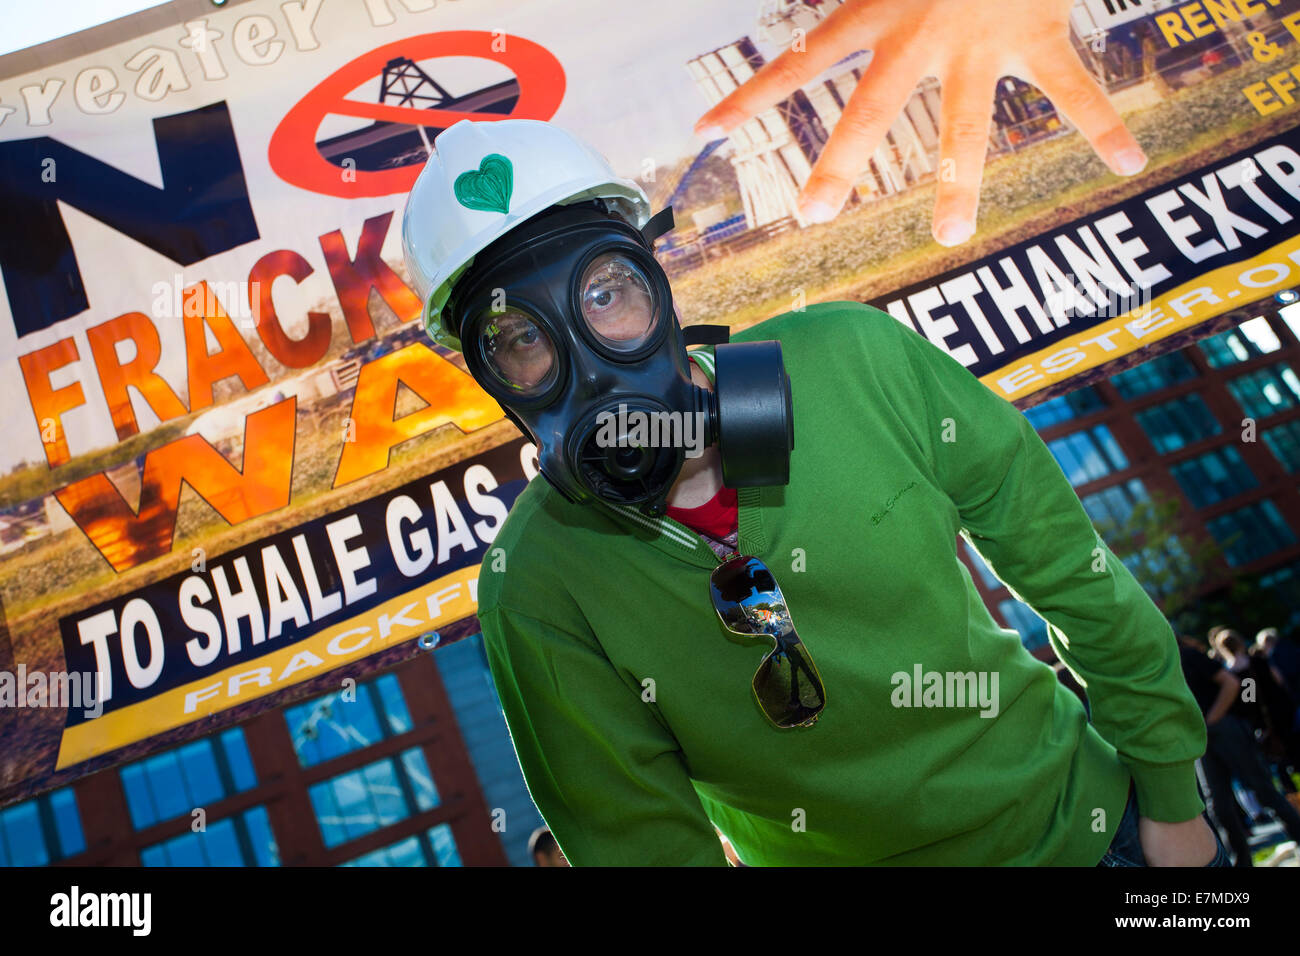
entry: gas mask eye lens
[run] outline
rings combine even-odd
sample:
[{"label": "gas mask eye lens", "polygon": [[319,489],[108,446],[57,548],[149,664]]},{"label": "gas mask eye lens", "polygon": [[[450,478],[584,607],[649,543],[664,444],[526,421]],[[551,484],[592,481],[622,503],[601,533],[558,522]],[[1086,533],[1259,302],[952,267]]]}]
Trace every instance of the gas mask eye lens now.
[{"label": "gas mask eye lens", "polygon": [[605,253],[595,258],[584,270],[580,286],[582,315],[589,328],[602,344],[617,351],[630,352],[640,348],[654,330],[656,311],[649,280],[642,268],[627,256],[619,253]]},{"label": "gas mask eye lens", "polygon": [[478,322],[478,340],[481,353],[495,376],[513,391],[525,396],[539,394],[551,383],[557,364],[555,346],[547,332],[528,315],[515,309],[501,313],[485,313]]}]

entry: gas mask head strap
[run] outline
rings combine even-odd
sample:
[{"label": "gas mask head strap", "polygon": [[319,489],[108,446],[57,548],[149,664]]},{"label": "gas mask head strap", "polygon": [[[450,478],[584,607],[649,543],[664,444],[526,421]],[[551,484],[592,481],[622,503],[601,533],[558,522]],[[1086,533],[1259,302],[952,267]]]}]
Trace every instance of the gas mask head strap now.
[{"label": "gas mask head strap", "polygon": [[[695,325],[683,327],[684,344],[688,346],[704,344],[712,346],[729,342],[730,329],[726,326],[705,325]],[[648,246],[653,250],[655,240],[675,228],[675,223],[671,204],[649,219],[640,231]]]},{"label": "gas mask head strap", "polygon": [[665,207],[649,219],[640,231],[648,246],[652,249],[655,241],[663,235],[675,228],[675,224],[671,205]]}]

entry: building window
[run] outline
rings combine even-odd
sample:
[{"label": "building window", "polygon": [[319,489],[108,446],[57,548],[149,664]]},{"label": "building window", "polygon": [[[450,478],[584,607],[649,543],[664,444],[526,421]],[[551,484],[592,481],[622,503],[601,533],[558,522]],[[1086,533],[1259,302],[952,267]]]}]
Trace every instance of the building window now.
[{"label": "building window", "polygon": [[354,694],[340,691],[285,709],[284,714],[295,750],[302,766],[309,767],[377,743],[386,738],[410,731],[413,725],[396,675],[387,674],[356,686]]},{"label": "building window", "polygon": [[[1152,583],[1160,581],[1171,567],[1185,567],[1188,560],[1186,552],[1176,536],[1151,544],[1148,524],[1129,526],[1140,504],[1152,502],[1143,481],[1134,479],[1083,497],[1082,504],[1103,538],[1119,545],[1118,550],[1111,549],[1116,556],[1157,603],[1161,600]],[[1137,544],[1145,535],[1147,543]]]},{"label": "building window", "polygon": [[1180,540],[1176,536],[1155,544],[1146,544],[1121,557],[1122,562],[1158,606],[1167,598],[1161,591],[1161,584],[1169,579],[1170,575],[1179,576],[1187,574],[1190,566],[1190,558]]},{"label": "building window", "polygon": [[440,867],[459,867],[463,866],[449,824],[441,824],[427,831],[427,835]]},{"label": "building window", "polygon": [[1300,403],[1300,380],[1290,366],[1284,363],[1279,364],[1240,376],[1228,383],[1228,387],[1248,417],[1263,418],[1282,410],[1292,408]]},{"label": "building window", "polygon": [[1239,566],[1264,557],[1295,543],[1295,536],[1271,500],[1266,499],[1207,521],[1207,527],[1222,548],[1229,565]]},{"label": "building window", "polygon": [[976,549],[963,539],[962,546],[971,564],[979,575],[986,589],[995,590],[1004,586]]},{"label": "building window", "polygon": [[1222,428],[1199,394],[1190,394],[1137,412],[1135,418],[1159,453],[1164,454],[1175,451],[1189,444],[1220,433]]},{"label": "building window", "polygon": [[389,846],[370,852],[340,865],[352,867],[458,867],[463,866],[449,824],[436,825],[424,833],[408,837]]},{"label": "building window", "polygon": [[439,805],[440,799],[422,750],[417,747],[406,750],[397,758],[386,758],[312,786],[309,793],[325,845],[331,848]]},{"label": "building window", "polygon": [[190,832],[143,849],[140,854],[142,865],[152,867],[279,867],[278,849],[271,832],[268,815],[264,807],[254,807],[240,814],[209,823],[203,832]]},{"label": "building window", "polygon": [[1277,313],[1290,330],[1293,336],[1300,341],[1300,303],[1281,307]]},{"label": "building window", "polygon": [[1122,563],[1146,590],[1145,582],[1149,573],[1148,566],[1148,559],[1150,559],[1150,567],[1157,569],[1163,565],[1164,557],[1157,552],[1149,555],[1144,554],[1140,551],[1134,551],[1124,555],[1117,555]]},{"label": "building window", "polygon": [[1133,479],[1125,483],[1112,486],[1082,497],[1081,501],[1085,510],[1094,523],[1106,527],[1119,527],[1128,522],[1137,503],[1148,499],[1149,495],[1143,482],[1138,479]]},{"label": "building window", "polygon": [[427,851],[419,836],[411,836],[391,845],[371,852],[339,865],[353,867],[426,867],[431,865]]},{"label": "building window", "polygon": [[1026,604],[1016,600],[1002,600],[998,606],[1000,612],[1012,628],[1020,634],[1023,645],[1031,651],[1048,643],[1047,628],[1046,622]]},{"label": "building window", "polygon": [[1042,430],[1098,411],[1106,407],[1106,403],[1093,387],[1084,387],[1067,394],[1048,400],[1025,411],[1025,416],[1036,430]]},{"label": "building window", "polygon": [[465,734],[465,744],[487,806],[502,809],[510,824],[497,835],[511,865],[525,867],[534,865],[528,850],[529,836],[543,821],[528,791],[507,728],[500,700],[492,679],[482,635],[477,633],[439,649],[431,657],[460,726],[474,730]]},{"label": "building window", "polygon": [[1241,457],[1237,449],[1229,445],[1173,465],[1170,470],[1195,508],[1204,508],[1258,486],[1258,481]]},{"label": "building window", "polygon": [[1114,375],[1110,380],[1124,400],[1131,400],[1197,377],[1199,373],[1190,360],[1180,350],[1159,356],[1147,362]]},{"label": "building window", "polygon": [[1300,420],[1295,420],[1262,432],[1262,436],[1277,459],[1289,473],[1300,472]]},{"label": "building window", "polygon": [[214,737],[207,737],[127,765],[119,771],[133,825],[137,830],[189,813],[194,809],[256,786],[256,778],[241,728],[234,728]]},{"label": "building window", "polygon": [[71,788],[66,787],[0,810],[0,866],[11,867],[43,866],[81,853],[86,849],[75,795]]},{"label": "building window", "polygon": [[1261,316],[1249,320],[1232,329],[1199,342],[1198,344],[1212,368],[1222,368],[1275,352],[1281,348],[1281,343],[1267,319]]},{"label": "building window", "polygon": [[1104,477],[1111,473],[1128,467],[1128,461],[1106,426],[1098,426],[1089,430],[1077,432],[1051,442],[1047,446],[1060,465],[1072,485],[1078,486]]}]

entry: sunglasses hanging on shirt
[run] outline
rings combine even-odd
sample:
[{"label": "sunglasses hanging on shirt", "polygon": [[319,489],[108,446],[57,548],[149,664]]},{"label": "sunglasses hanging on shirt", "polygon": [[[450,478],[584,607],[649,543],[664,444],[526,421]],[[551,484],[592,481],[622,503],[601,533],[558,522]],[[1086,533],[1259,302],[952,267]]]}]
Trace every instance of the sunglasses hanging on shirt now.
[{"label": "sunglasses hanging on shirt", "polygon": [[775,645],[759,665],[752,682],[754,694],[762,712],[773,725],[780,729],[811,727],[817,720],[825,706],[824,686],[812,658],[798,636],[784,598],[771,572],[761,560],[753,556],[737,555],[714,568],[710,578],[710,592],[715,610],[724,627],[734,635],[772,638]]}]

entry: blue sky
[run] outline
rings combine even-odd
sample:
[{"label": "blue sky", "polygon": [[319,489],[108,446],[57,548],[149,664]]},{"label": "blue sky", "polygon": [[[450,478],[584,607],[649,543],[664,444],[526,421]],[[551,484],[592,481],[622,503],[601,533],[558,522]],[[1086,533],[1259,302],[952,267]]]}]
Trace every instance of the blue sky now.
[{"label": "blue sky", "polygon": [[0,32],[0,55],[23,49],[143,10],[163,4],[169,0],[60,0],[42,3],[25,0],[0,0],[4,30]]}]

